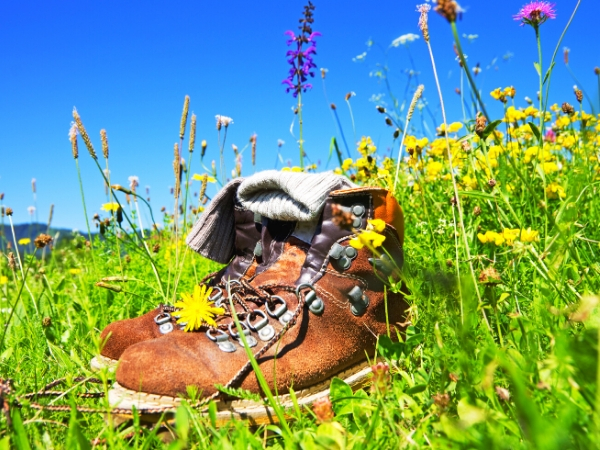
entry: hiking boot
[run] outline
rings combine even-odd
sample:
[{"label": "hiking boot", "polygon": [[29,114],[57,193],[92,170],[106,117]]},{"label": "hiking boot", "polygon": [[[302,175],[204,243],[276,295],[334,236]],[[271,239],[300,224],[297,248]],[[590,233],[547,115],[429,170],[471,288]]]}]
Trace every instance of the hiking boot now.
[{"label": "hiking boot", "polygon": [[[264,257],[273,262],[268,266],[258,266],[254,277],[228,286],[241,329],[236,328],[229,302],[218,302],[225,312],[215,318],[216,326],[202,325],[196,332],[178,333],[131,346],[122,355],[116,374],[116,383],[108,393],[111,405],[127,410],[135,406],[142,415],[173,411],[188,394],[190,385],[201,394],[202,402],[217,400],[218,421],[226,421],[232,417],[248,419],[255,424],[270,422],[275,414],[261,402],[233,400],[214,386],[241,388],[264,397],[242,343],[242,333],[270,389],[275,391],[282,406],[292,406],[289,390],[293,386],[298,404],[307,405],[327,395],[331,379],[336,375],[351,385],[365,383],[371,373],[367,355],[373,355],[378,335],[387,334],[393,339],[404,330],[407,305],[402,294],[384,290],[390,276],[397,279],[403,258],[402,248],[404,227],[402,210],[391,193],[383,189],[369,187],[345,189],[350,183],[340,183],[344,189],[329,192],[315,211],[309,212],[300,208],[291,214],[284,197],[277,207],[269,191],[278,188],[262,186],[254,195],[246,189],[254,180],[251,176],[240,187],[238,195],[242,204],[263,216],[262,246]],[[301,197],[314,192],[291,192]],[[289,221],[295,215],[299,220]],[[315,175],[295,174],[310,177]]]},{"label": "hiking boot", "polygon": [[[236,197],[237,188],[244,179],[238,178],[229,183],[216,196],[189,233],[186,242],[191,248],[207,258],[217,262],[230,263],[219,271],[205,277],[200,283],[212,287],[211,300],[215,301],[223,295],[226,281],[248,278],[254,275],[255,269],[262,259],[253,254],[261,235],[261,217],[241,206]],[[92,369],[99,370],[105,367],[114,368],[124,350],[136,343],[160,337],[175,332],[180,332],[183,328],[177,321],[177,310],[172,306],[162,305],[137,318],[116,321],[105,327],[100,336],[102,347],[100,354],[90,360]]]}]

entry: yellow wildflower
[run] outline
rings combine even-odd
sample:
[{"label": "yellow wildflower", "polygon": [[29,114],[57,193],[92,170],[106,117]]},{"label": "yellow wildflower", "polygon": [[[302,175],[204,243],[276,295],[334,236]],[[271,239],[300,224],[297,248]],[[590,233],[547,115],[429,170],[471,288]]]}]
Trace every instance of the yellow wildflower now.
[{"label": "yellow wildflower", "polygon": [[205,176],[207,180],[207,182],[212,183],[216,183],[216,179],[213,177],[209,175],[205,174],[206,175],[194,174],[192,177],[193,180],[201,181],[205,180],[204,179]]},{"label": "yellow wildflower", "polygon": [[461,179],[461,183],[467,188],[472,189],[472,190],[477,188],[478,186],[477,179],[467,174]]},{"label": "yellow wildflower", "polygon": [[544,162],[543,165],[543,170],[545,174],[551,174],[556,172],[559,170],[558,165],[554,162]]},{"label": "yellow wildflower", "polygon": [[31,243],[31,239],[29,238],[22,238],[18,240],[18,244],[23,246],[27,245]]},{"label": "yellow wildflower", "polygon": [[520,236],[521,229],[509,229],[505,228],[502,233],[507,245],[513,245],[514,241]]},{"label": "yellow wildflower", "polygon": [[515,94],[516,94],[516,90],[513,85],[509,87],[506,87],[503,92],[505,96],[509,97],[514,98]]},{"label": "yellow wildflower", "polygon": [[561,185],[556,182],[552,182],[547,186],[546,190],[546,194],[548,198],[553,199],[560,198],[564,198],[566,197],[566,193]]},{"label": "yellow wildflower", "polygon": [[525,116],[524,112],[518,110],[513,106],[511,106],[507,108],[505,116],[505,121],[511,123],[516,122],[519,120],[524,120],[526,116]]},{"label": "yellow wildflower", "polygon": [[81,269],[77,268],[72,268],[68,270],[71,275],[77,275],[81,273]]},{"label": "yellow wildflower", "polygon": [[[447,133],[454,133],[458,131],[463,128],[463,124],[459,122],[454,122],[450,124],[449,123],[447,130]],[[445,124],[441,124],[439,128],[440,135],[441,134],[443,134],[446,130],[446,126]]]},{"label": "yellow wildflower", "polygon": [[496,100],[504,101],[505,99],[505,95],[501,88],[496,88],[489,94]]},{"label": "yellow wildflower", "polygon": [[425,169],[428,176],[428,181],[431,181],[435,179],[443,169],[443,164],[437,161],[429,161]]},{"label": "yellow wildflower", "polygon": [[192,295],[186,293],[182,294],[182,301],[175,302],[174,306],[181,309],[178,313],[180,317],[176,323],[186,323],[184,331],[191,331],[199,329],[204,322],[210,326],[217,326],[213,316],[225,313],[224,308],[211,306],[214,304],[209,299],[212,289],[204,285],[200,286],[196,284]]},{"label": "yellow wildflower", "polygon": [[358,145],[358,151],[365,156],[367,156],[375,152],[377,148],[373,143],[370,137],[364,137],[364,135]]},{"label": "yellow wildflower", "polygon": [[532,117],[537,117],[539,113],[538,109],[530,105],[531,106],[526,107],[524,111],[525,116]]},{"label": "yellow wildflower", "polygon": [[349,245],[359,250],[363,248],[365,245],[370,246],[376,248],[382,245],[386,237],[374,231],[370,230],[365,230],[349,241]]},{"label": "yellow wildflower", "polygon": [[3,285],[8,283],[8,277],[3,275],[1,276],[0,277],[0,285]]},{"label": "yellow wildflower", "polygon": [[346,171],[350,170],[353,164],[353,160],[350,158],[348,158],[344,160],[342,165],[341,167],[342,171]]},{"label": "yellow wildflower", "polygon": [[520,238],[521,242],[531,242],[538,241],[539,239],[539,233],[540,232],[531,230],[531,228],[526,229],[528,230],[522,229],[521,230]]},{"label": "yellow wildflower", "polygon": [[299,166],[296,166],[292,167],[284,167],[282,168],[282,172],[303,172],[302,168],[298,167]]},{"label": "yellow wildflower", "polygon": [[368,219],[366,229],[350,240],[349,245],[357,249],[362,249],[365,245],[376,248],[382,245],[386,238],[386,237],[378,233],[385,231],[386,223],[381,219]]},{"label": "yellow wildflower", "polygon": [[115,202],[110,202],[102,205],[101,209],[105,211],[109,212],[113,211],[114,212],[118,211],[119,207],[119,204]]},{"label": "yellow wildflower", "polygon": [[384,231],[386,226],[386,224],[384,220],[380,219],[368,219],[368,225],[371,225],[367,229],[371,228],[378,233],[380,233]]},{"label": "yellow wildflower", "polygon": [[556,103],[550,106],[550,110],[551,110],[556,113],[560,111],[561,111],[561,107]]},{"label": "yellow wildflower", "polygon": [[478,237],[479,241],[485,244],[486,243],[493,243],[497,246],[498,246],[502,245],[505,241],[504,235],[491,231],[486,231],[486,233],[484,234],[478,233],[477,237]]},{"label": "yellow wildflower", "polygon": [[560,128],[563,128],[569,126],[571,122],[568,116],[561,116],[556,119],[556,126]]}]

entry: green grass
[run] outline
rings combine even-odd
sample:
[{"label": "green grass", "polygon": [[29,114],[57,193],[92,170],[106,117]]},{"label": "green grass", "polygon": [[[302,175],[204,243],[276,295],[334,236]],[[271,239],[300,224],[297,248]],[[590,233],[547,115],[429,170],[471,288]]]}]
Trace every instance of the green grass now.
[{"label": "green grass", "polygon": [[[372,386],[354,392],[339,379],[332,380],[330,397],[336,417],[321,423],[312,411],[292,408],[287,424],[253,428],[238,420],[216,429],[213,404],[205,416],[184,403],[166,433],[172,441],[164,444],[157,428],[141,426],[137,419],[123,427],[112,427],[100,413],[77,413],[74,407],[108,408],[104,399],[84,399],[76,396],[83,391],[106,392],[112,376],[100,372],[101,385],[83,385],[74,378],[91,375],[88,361],[98,353],[100,331],[112,321],[141,315],[162,302],[171,303],[218,266],[185,249],[181,241],[194,216],[163,215],[164,229],[139,236],[136,217],[125,216],[121,229],[112,213],[105,213],[104,238],[95,237],[91,247],[82,235],[61,244],[42,260],[31,255],[31,244],[23,258],[25,284],[20,269],[8,266],[8,224],[0,243],[5,257],[0,268],[0,374],[14,382],[14,391],[3,396],[10,406],[11,423],[0,417],[0,448],[88,448],[93,440],[98,448],[196,448],[237,449],[258,448],[341,449],[386,448],[596,448],[600,439],[600,342],[600,197],[600,117],[586,114],[578,104],[573,115],[541,101],[540,109],[549,113],[542,121],[539,109],[515,105],[511,89],[499,90],[494,95],[504,94],[504,115],[484,129],[476,130],[475,117],[447,127],[450,139],[413,137],[410,125],[403,123],[406,160],[400,161],[396,194],[406,218],[405,261],[402,284],[409,288],[409,327],[398,343],[381,336],[377,352],[390,364]],[[357,160],[339,158],[339,171],[359,183],[393,188],[397,161],[380,155],[369,138],[359,141]],[[66,394],[56,400],[40,399],[41,403],[66,405],[66,412],[38,411],[24,399],[20,408],[15,399],[63,376]],[[185,212],[192,203],[185,188],[177,201]],[[552,127],[555,137],[544,140],[542,124]],[[404,117],[405,111],[385,112],[385,117]],[[111,192],[125,206],[123,190]],[[181,222],[178,234],[172,231],[174,220]],[[191,179],[189,165],[183,179]],[[186,111],[181,133],[185,135]]]}]

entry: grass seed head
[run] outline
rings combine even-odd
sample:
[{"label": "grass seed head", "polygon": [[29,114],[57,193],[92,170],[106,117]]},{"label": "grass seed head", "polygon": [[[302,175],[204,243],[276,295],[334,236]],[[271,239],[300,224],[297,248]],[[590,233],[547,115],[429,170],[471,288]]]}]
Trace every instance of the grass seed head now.
[{"label": "grass seed head", "polygon": [[201,145],[201,159],[203,159],[206,153],[207,147],[207,142],[206,140],[202,140]]},{"label": "grass seed head", "polygon": [[15,271],[17,267],[17,262],[15,256],[13,252],[9,252],[8,255],[8,266],[11,271]]},{"label": "grass seed head", "polygon": [[417,6],[417,10],[420,14],[418,25],[423,35],[425,42],[428,43],[430,39],[428,27],[428,14],[431,8],[430,4],[422,4]]},{"label": "grass seed head", "polygon": [[183,109],[182,114],[180,125],[180,139],[183,139],[185,134],[185,129],[187,121],[188,114],[189,108],[189,103],[190,99],[188,95],[186,95],[184,101]]},{"label": "grass seed head", "polygon": [[583,98],[583,94],[582,90],[578,89],[575,89],[574,92],[577,100],[581,105]]},{"label": "grass seed head", "polygon": [[257,134],[255,133],[254,132],[250,138],[251,146],[251,157],[252,165],[255,166],[256,162],[256,152],[257,138]]},{"label": "grass seed head", "polygon": [[74,159],[78,159],[78,153],[77,132],[77,126],[75,122],[72,122],[70,130],[68,134],[71,144],[72,148],[72,152]]},{"label": "grass seed head", "polygon": [[196,115],[192,113],[191,122],[190,132],[189,147],[189,152],[192,153],[194,149],[195,145],[196,129]]},{"label": "grass seed head", "polygon": [[73,112],[73,117],[77,126],[77,129],[83,140],[90,154],[93,159],[97,159],[97,156],[91,141],[87,132],[76,109],[74,107]]},{"label": "grass seed head", "polygon": [[102,147],[103,156],[107,159],[108,159],[109,155],[109,149],[108,145],[107,134],[105,129],[101,129],[100,132]]},{"label": "grass seed head", "polygon": [[11,216],[13,215],[13,211],[12,208],[8,207],[6,207],[6,216]]},{"label": "grass seed head", "polygon": [[475,131],[478,136],[481,137],[485,129],[487,124],[487,120],[485,116],[480,113],[476,118],[476,120]]}]

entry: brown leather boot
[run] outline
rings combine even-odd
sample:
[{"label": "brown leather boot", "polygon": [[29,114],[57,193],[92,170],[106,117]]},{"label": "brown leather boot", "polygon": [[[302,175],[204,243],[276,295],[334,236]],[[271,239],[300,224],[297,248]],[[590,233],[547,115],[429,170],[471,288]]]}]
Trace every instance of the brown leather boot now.
[{"label": "brown leather boot", "polygon": [[[175,408],[191,386],[197,388],[204,400],[216,399],[221,421],[233,416],[264,424],[274,413],[262,404],[245,400],[233,401],[215,389],[216,384],[262,393],[239,337],[243,333],[271,390],[276,390],[280,402],[285,406],[292,406],[288,390],[293,387],[299,404],[304,405],[327,395],[331,378],[337,376],[352,385],[366,381],[370,371],[367,355],[373,355],[378,335],[389,334],[393,340],[403,330],[407,305],[401,293],[384,292],[388,276],[397,277],[401,265],[404,223],[402,211],[395,198],[385,189],[365,187],[333,191],[327,198],[309,244],[292,235],[302,226],[271,220],[263,222],[262,246],[267,258],[274,261],[269,267],[257,270],[252,280],[233,283],[229,287],[242,330],[235,328],[230,310],[218,318],[216,327],[203,326],[196,332],[171,334],[161,339],[143,342],[129,347],[122,355],[116,374],[116,382],[109,394],[110,404],[122,408],[135,407],[148,415]],[[374,226],[381,229],[380,234],[386,237],[382,245],[373,251],[367,246],[357,249],[348,243],[357,241],[357,235]],[[341,228],[338,223],[348,222],[352,230]]]},{"label": "brown leather boot", "polygon": [[[190,247],[204,256],[215,261],[229,264],[214,274],[211,274],[201,282],[213,288],[211,298],[214,302],[223,296],[226,281],[253,277],[257,265],[262,262],[261,256],[255,257],[255,248],[261,237],[262,217],[242,207],[236,197],[237,188],[244,178],[238,178],[230,183],[217,195],[188,236],[187,241]],[[160,306],[139,317],[114,322],[105,327],[100,336],[102,347],[100,354],[91,360],[91,369],[98,370],[106,367],[114,368],[124,350],[134,344],[166,335],[175,332],[180,332],[183,328],[177,321],[176,307],[165,305]]]}]

